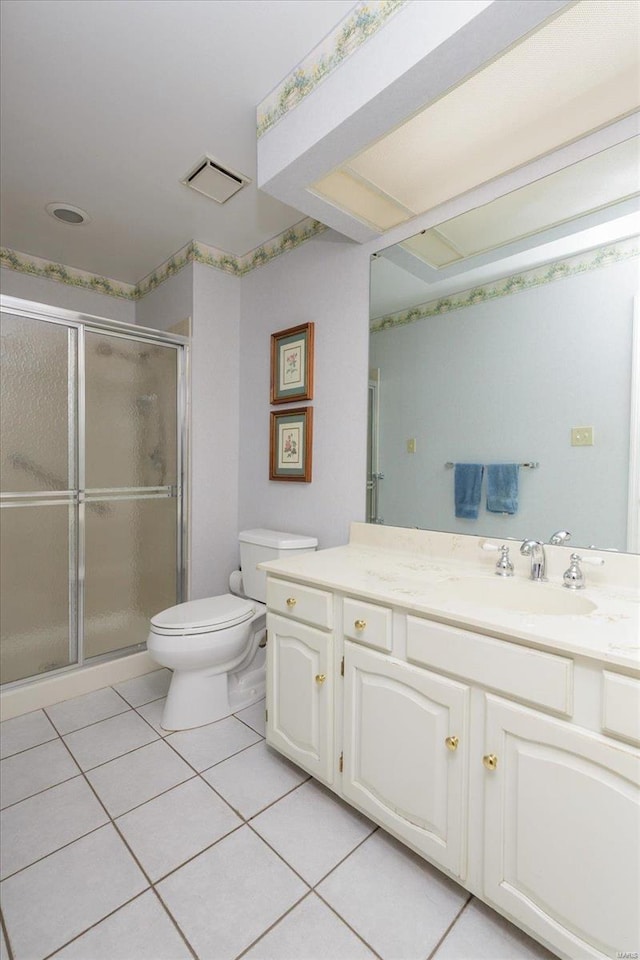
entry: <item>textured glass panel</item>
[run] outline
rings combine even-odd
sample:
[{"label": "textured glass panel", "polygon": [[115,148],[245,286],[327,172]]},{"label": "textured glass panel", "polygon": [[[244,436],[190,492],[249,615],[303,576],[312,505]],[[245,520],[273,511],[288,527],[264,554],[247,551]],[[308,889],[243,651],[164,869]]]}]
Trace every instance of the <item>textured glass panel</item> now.
[{"label": "textured glass panel", "polygon": [[4,683],[32,676],[67,665],[69,661],[69,529],[70,507],[64,504],[49,506],[35,506],[3,507],[0,511],[0,593],[2,600],[0,607],[0,675]]},{"label": "textured glass panel", "polygon": [[68,346],[69,328],[58,324],[2,313],[0,320],[2,374],[0,404],[0,431],[2,438],[0,469],[2,490],[6,492],[26,492],[70,489],[73,483],[69,478]]},{"label": "textured glass panel", "polygon": [[85,519],[86,542],[85,567],[85,657],[91,657],[147,641],[150,616],[177,603],[176,544],[176,518],[177,502],[175,498],[118,500],[86,503]]},{"label": "textured glass panel", "polygon": [[174,348],[90,332],[86,333],[86,488],[102,489],[113,487],[161,486],[176,483],[177,379],[177,352]]}]

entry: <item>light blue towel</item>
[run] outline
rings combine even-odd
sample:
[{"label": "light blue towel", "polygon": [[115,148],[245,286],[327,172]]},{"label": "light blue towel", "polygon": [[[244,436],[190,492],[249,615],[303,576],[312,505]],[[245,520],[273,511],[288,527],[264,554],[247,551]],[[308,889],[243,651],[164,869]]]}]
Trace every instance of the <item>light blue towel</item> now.
[{"label": "light blue towel", "polygon": [[481,495],[481,490],[484,468],[484,464],[468,463],[456,463],[454,471],[454,490],[455,512],[456,518],[469,519],[477,519]]},{"label": "light blue towel", "polygon": [[494,513],[515,514],[518,510],[518,475],[519,465],[515,463],[499,463],[487,465],[487,511]]}]

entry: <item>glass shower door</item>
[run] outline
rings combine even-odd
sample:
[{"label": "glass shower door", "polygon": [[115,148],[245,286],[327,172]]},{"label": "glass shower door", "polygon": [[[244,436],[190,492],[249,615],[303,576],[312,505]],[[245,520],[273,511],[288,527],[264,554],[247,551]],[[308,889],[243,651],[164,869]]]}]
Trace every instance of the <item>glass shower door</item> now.
[{"label": "glass shower door", "polygon": [[140,647],[146,641],[149,617],[183,599],[183,436],[186,404],[184,344],[112,324],[13,300],[10,307],[3,298],[0,313],[2,364],[0,415],[0,681],[5,685]]},{"label": "glass shower door", "polygon": [[3,313],[0,318],[0,333],[2,369],[2,402],[0,406],[0,430],[2,437],[0,460],[1,505],[0,516],[0,627],[0,676],[4,684],[68,665],[77,661],[77,581],[76,577],[77,507],[75,396],[77,330],[70,326]]},{"label": "glass shower door", "polygon": [[178,388],[180,350],[176,346],[86,329],[84,339],[84,454],[81,464],[80,524],[83,531],[83,591],[84,658],[91,658],[146,642],[149,617],[180,600],[179,513],[179,433],[176,400]]}]

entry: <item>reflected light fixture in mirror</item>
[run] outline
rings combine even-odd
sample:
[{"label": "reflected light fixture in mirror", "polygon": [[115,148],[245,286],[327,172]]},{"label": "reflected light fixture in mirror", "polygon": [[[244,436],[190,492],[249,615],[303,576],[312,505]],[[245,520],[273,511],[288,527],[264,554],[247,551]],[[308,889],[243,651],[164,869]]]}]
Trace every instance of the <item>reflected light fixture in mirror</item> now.
[{"label": "reflected light fixture in mirror", "polygon": [[634,0],[580,0],[474,75],[316,183],[309,189],[382,232],[474,187],[518,167],[637,109],[640,104],[640,80],[637,37],[640,24],[640,8]]},{"label": "reflected light fixture in mirror", "polygon": [[[572,531],[571,546],[640,552],[640,541],[631,538],[633,510],[640,531],[640,478],[631,476],[633,459],[632,370],[635,355],[636,404],[640,403],[640,335],[634,340],[634,296],[638,296],[640,212],[639,138],[634,138],[438,226],[445,239],[454,238],[466,257],[439,269],[412,251],[412,239],[380,251],[371,262],[370,390],[375,394],[370,403],[369,449],[375,452],[369,467],[368,502],[377,506],[375,519],[388,524],[511,539],[548,538],[556,528]],[[446,462],[539,462],[538,470],[519,470],[519,506],[516,515],[491,514],[485,508],[486,481],[478,521],[457,520],[454,512],[453,471],[445,469]],[[594,426],[594,446],[572,447],[571,428],[586,425]],[[563,194],[570,202],[559,211],[555,201]],[[406,438],[416,438],[410,453]],[[564,219],[572,210],[578,217]]]}]

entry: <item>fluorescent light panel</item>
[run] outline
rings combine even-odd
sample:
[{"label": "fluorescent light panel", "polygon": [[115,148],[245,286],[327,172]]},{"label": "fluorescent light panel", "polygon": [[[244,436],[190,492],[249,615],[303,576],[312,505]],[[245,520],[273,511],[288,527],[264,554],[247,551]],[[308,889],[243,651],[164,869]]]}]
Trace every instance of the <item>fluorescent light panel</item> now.
[{"label": "fluorescent light panel", "polygon": [[[518,167],[640,107],[640,70],[638,44],[640,8],[636,0],[582,0],[518,45],[339,168],[342,178],[337,177],[337,170],[315,183],[310,190],[383,231],[474,187]],[[368,205],[362,197],[385,197],[402,221],[379,213],[379,199]],[[359,187],[352,203],[347,184],[358,181]],[[369,195],[362,191],[369,183]]]},{"label": "fluorescent light panel", "polygon": [[402,243],[404,247],[434,268],[441,268],[459,260],[484,252],[609,206],[640,193],[640,139],[635,137],[479,207],[453,218]]}]

